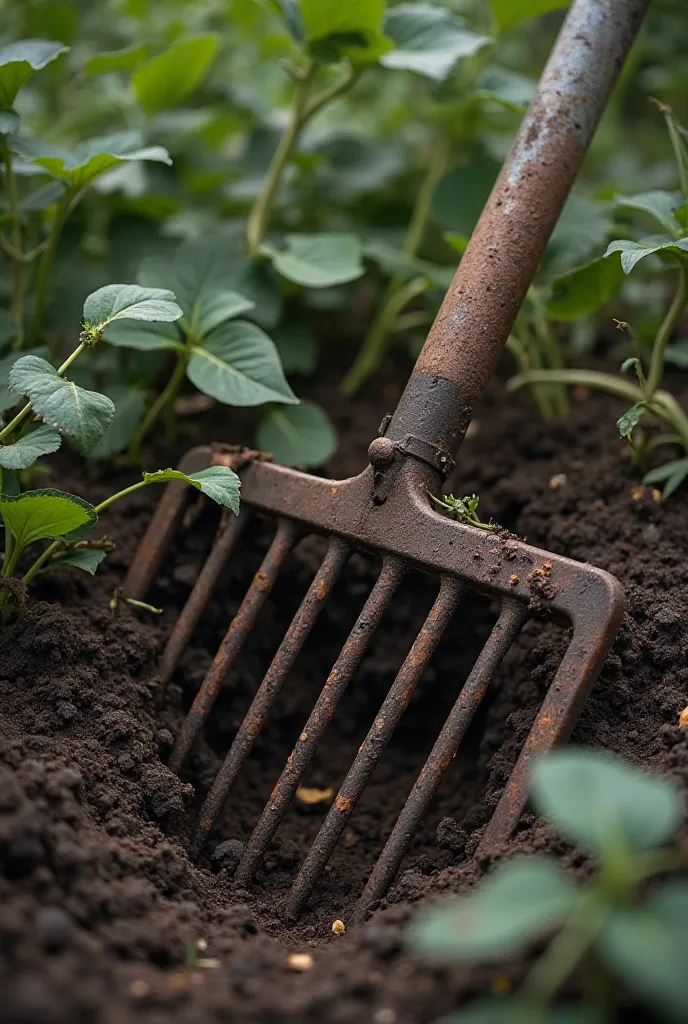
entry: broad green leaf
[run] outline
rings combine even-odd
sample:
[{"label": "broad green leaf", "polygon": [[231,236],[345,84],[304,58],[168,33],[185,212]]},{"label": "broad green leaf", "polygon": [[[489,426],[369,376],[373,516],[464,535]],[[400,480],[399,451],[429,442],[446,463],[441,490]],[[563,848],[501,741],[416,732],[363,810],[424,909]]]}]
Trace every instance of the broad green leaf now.
[{"label": "broad green leaf", "polygon": [[566,838],[600,857],[622,845],[633,853],[651,850],[672,839],[681,825],[682,805],[675,786],[664,778],[643,773],[621,759],[597,751],[568,748],[555,751],[535,764],[531,779],[531,798],[538,811],[560,830]]},{"label": "broad green leaf", "polygon": [[199,472],[187,475],[177,470],[169,469],[161,470],[151,473],[143,472],[143,479],[149,483],[163,483],[175,480],[181,480],[187,482],[219,504],[230,509],[233,513],[238,515],[240,506],[240,479],[236,473],[228,467],[218,466],[213,466]]},{"label": "broad green leaf", "polygon": [[616,252],[621,252],[621,265],[625,274],[629,274],[638,262],[647,256],[655,253],[664,252],[676,256],[685,260],[688,249],[688,238],[675,239],[664,236],[651,236],[638,242],[627,240],[616,240],[611,242],[604,254],[605,258]]},{"label": "broad green leaf", "polygon": [[432,201],[432,215],[441,228],[470,237],[491,191],[500,169],[500,164],[477,143],[468,153],[465,161],[461,166],[449,170],[438,182]]},{"label": "broad green leaf", "polygon": [[480,77],[475,95],[477,99],[494,102],[515,113],[522,114],[527,108],[534,95],[537,83],[533,80],[510,69],[497,65],[491,64]]},{"label": "broad green leaf", "polygon": [[334,62],[348,56],[354,62],[375,60],[389,49],[391,45],[383,36],[382,29],[385,0],[346,0],[345,4],[338,0],[300,0],[301,20],[305,37],[311,52],[317,59]]},{"label": "broad green leaf", "polygon": [[137,44],[114,51],[110,51],[95,55],[84,63],[83,71],[86,76],[96,76],[112,72],[131,70],[135,68],[147,57],[148,47],[144,44]]},{"label": "broad green leaf", "polygon": [[0,468],[0,494],[8,496],[15,496],[21,493],[20,483],[17,477],[12,471]]},{"label": "broad green leaf", "polygon": [[665,361],[682,368],[688,367],[688,339],[683,339],[666,347],[664,353],[664,357]]},{"label": "broad green leaf", "polygon": [[180,104],[202,85],[216,56],[219,45],[219,37],[213,33],[178,41],[162,54],[152,59],[138,69],[132,77],[132,84],[137,97],[145,111],[151,115]]},{"label": "broad green leaf", "polygon": [[118,320],[130,320],[154,322],[175,322],[182,316],[182,311],[172,291],[158,288],[146,288],[136,285],[113,284],[102,287],[88,296],[83,306],[83,320],[85,324],[97,326],[101,331],[107,325]]},{"label": "broad green leaf", "polygon": [[299,7],[299,0],[259,0],[267,8],[275,12],[283,19],[288,30],[293,40],[298,44],[302,44],[305,40],[305,35],[304,28]]},{"label": "broad green leaf", "polygon": [[644,401],[640,401],[633,406],[617,420],[617,426],[620,436],[625,439],[630,439],[634,430],[639,424],[643,418],[647,410],[647,406]]},{"label": "broad green leaf", "polygon": [[501,865],[468,895],[442,903],[419,915],[411,926],[410,941],[413,951],[432,961],[443,962],[474,962],[498,959],[519,949],[527,942],[544,935],[563,923],[580,901],[579,890],[567,877],[553,858],[539,855],[525,858],[518,858]]},{"label": "broad green leaf", "polygon": [[364,271],[361,242],[354,234],[323,233],[310,235],[287,235],[285,249],[279,250],[271,246],[264,246],[265,253],[270,256],[274,267],[286,279],[308,288],[323,288],[350,282],[361,277]]},{"label": "broad green leaf", "polygon": [[12,107],[18,91],[34,72],[42,69],[62,54],[67,52],[70,48],[58,42],[36,39],[27,39],[10,43],[0,48],[0,108],[8,109]]},{"label": "broad green leaf", "polygon": [[120,164],[132,161],[148,161],[171,164],[171,160],[166,149],[160,146],[142,147],[137,132],[121,132],[108,136],[90,139],[78,144],[70,151],[33,137],[13,136],[10,141],[11,150],[30,163],[43,168],[52,176],[63,181],[74,191],[80,191],[98,177]]},{"label": "broad green leaf", "polygon": [[270,452],[278,463],[288,465],[299,465],[307,468],[320,466],[331,458],[337,447],[336,435],[330,419],[321,407],[311,402],[303,401],[298,405],[270,408],[260,421],[256,436],[256,445],[260,450]]},{"label": "broad green leaf", "polygon": [[315,372],[318,359],[318,346],[313,334],[305,324],[288,324],[273,331],[273,338],[284,370],[286,374],[294,373],[309,376]]},{"label": "broad green leaf", "polygon": [[141,284],[171,287],[184,313],[179,325],[195,342],[201,339],[223,323],[255,308],[255,302],[227,286],[227,278],[234,261],[226,246],[210,244],[204,239],[202,242],[190,242],[180,246],[175,255],[174,261],[160,257],[152,257],[144,261],[137,277]]},{"label": "broad green leaf", "polygon": [[670,461],[657,468],[650,471],[643,477],[643,483],[650,486],[659,483],[664,483],[662,498],[667,499],[683,482],[688,476],[688,457]]},{"label": "broad green leaf", "polygon": [[64,196],[65,190],[65,184],[59,181],[51,181],[23,197],[19,204],[19,210],[20,214],[24,219],[36,213],[41,212],[55,205]]},{"label": "broad green leaf", "polygon": [[688,963],[688,884],[681,880],[671,880],[650,894],[640,908],[619,909],[609,920],[597,939],[597,948],[604,961],[627,986],[641,998],[676,1022],[685,1022],[688,1003],[686,996],[686,967]]},{"label": "broad green leaf", "polygon": [[69,566],[82,570],[93,576],[106,556],[106,551],[99,549],[79,548],[66,551],[48,562],[40,572],[46,574],[62,567]]},{"label": "broad green leaf", "polygon": [[583,194],[573,193],[567,201],[555,228],[545,254],[546,263],[566,270],[592,258],[606,242],[614,226],[611,219],[612,206],[609,202],[594,199]]},{"label": "broad green leaf", "polygon": [[617,197],[615,206],[621,209],[629,209],[650,215],[666,230],[675,235],[680,232],[681,226],[674,215],[677,210],[681,207],[684,201],[680,192],[672,193],[664,191],[654,191],[627,197]]},{"label": "broad green leaf", "polygon": [[87,533],[95,526],[98,517],[94,507],[78,496],[52,489],[28,490],[17,496],[0,495],[0,515],[17,545],[22,549],[41,539],[77,539]]},{"label": "broad green leaf", "polygon": [[[15,133],[18,129],[20,121],[18,115],[12,111],[6,110],[0,110],[0,135],[9,135]],[[0,67],[0,74],[2,69]]]},{"label": "broad green leaf", "polygon": [[520,23],[530,18],[538,16],[556,9],[568,6],[570,0],[489,0],[492,11],[496,30],[502,34],[512,29]]},{"label": "broad green leaf", "polygon": [[107,458],[126,449],[133,438],[142,420],[146,409],[147,399],[145,392],[136,388],[120,384],[106,390],[104,395],[111,400],[115,408],[113,419],[101,437],[88,454],[89,459]]},{"label": "broad green leaf", "polygon": [[85,390],[59,375],[53,366],[45,360],[33,355],[24,355],[14,364],[9,375],[9,388],[17,394],[27,396],[32,402],[34,411],[50,426],[65,434],[86,454],[102,435],[114,416],[114,406],[110,400],[97,392]]},{"label": "broad green leaf", "polygon": [[14,443],[0,446],[0,467],[16,471],[28,469],[41,456],[55,452],[59,449],[62,439],[60,433],[51,427],[41,424],[37,429],[17,439]]},{"label": "broad green leaf", "polygon": [[109,344],[118,347],[136,349],[141,351],[170,350],[184,351],[185,347],[182,343],[176,326],[168,323],[157,323],[150,326],[134,323],[121,322],[108,325],[103,332],[103,340]]},{"label": "broad green leaf", "polygon": [[24,351],[19,351],[11,352],[0,361],[0,414],[4,413],[8,410],[13,408],[18,404],[19,400],[16,394],[9,389],[9,375],[10,371],[16,362],[25,355],[32,355],[44,358],[49,355],[48,347],[42,346]]},{"label": "broad green leaf", "polygon": [[[440,1019],[436,1024],[525,1024],[528,1020],[528,1010],[523,1011],[523,1007],[514,1000],[505,997],[483,1000],[470,1004],[459,1012]],[[550,1008],[542,1014],[538,1013],[538,1024],[607,1024],[606,1018],[589,1005],[584,1004],[579,1006],[562,1006]],[[518,1005],[520,1012],[516,1011]]]},{"label": "broad green leaf", "polygon": [[552,319],[572,322],[589,315],[613,298],[620,288],[624,278],[624,273],[620,258],[615,259],[600,257],[569,272],[553,280],[551,284],[551,294],[547,303],[548,313]]},{"label": "broad green leaf", "polygon": [[221,326],[205,339],[203,344],[194,348],[187,369],[187,376],[198,389],[225,404],[239,406],[253,406],[271,402],[294,404],[298,402],[285,378],[274,343],[258,326],[242,321],[235,321]]},{"label": "broad green leaf", "polygon": [[434,286],[445,292],[450,285],[455,272],[455,267],[443,267],[421,259],[410,257],[401,251],[384,242],[372,242],[365,246],[364,253],[366,257],[374,261],[387,273],[408,280],[418,277],[427,278],[428,286]]},{"label": "broad green leaf", "polygon": [[381,57],[380,62],[386,68],[413,71],[437,81],[442,81],[448,76],[460,59],[474,54],[490,42],[489,38],[469,31],[459,19],[449,11],[427,3],[404,3],[389,10],[384,21],[384,32],[394,45],[394,49]]}]

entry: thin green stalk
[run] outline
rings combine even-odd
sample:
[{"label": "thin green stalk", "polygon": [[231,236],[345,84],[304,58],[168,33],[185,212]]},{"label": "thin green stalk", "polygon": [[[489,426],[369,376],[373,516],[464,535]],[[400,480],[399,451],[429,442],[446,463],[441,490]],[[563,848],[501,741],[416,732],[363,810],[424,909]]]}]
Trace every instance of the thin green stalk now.
[{"label": "thin green stalk", "polygon": [[189,352],[180,352],[173,372],[166,386],[150,408],[137,431],[130,445],[128,453],[129,458],[135,461],[139,461],[142,444],[149,431],[159,416],[175,398],[183,382],[189,358]]},{"label": "thin green stalk", "polygon": [[[564,362],[559,345],[551,324],[548,320],[543,302],[539,294],[535,289],[531,288],[530,294],[534,304],[534,312],[533,321],[536,335],[540,342],[545,359],[549,367],[555,369],[560,369],[564,367]],[[552,388],[551,394],[556,416],[567,418],[570,410],[566,391],[564,385],[557,385]]]},{"label": "thin green stalk", "polygon": [[413,279],[394,292],[390,292],[358,354],[354,363],[342,382],[341,389],[344,395],[351,396],[356,392],[365,379],[378,368],[386,350],[390,332],[401,312],[416,298],[428,289],[425,277],[419,277]]},{"label": "thin green stalk", "polygon": [[634,403],[644,400],[644,395],[642,390],[631,382],[600,371],[589,370],[563,369],[557,370],[544,369],[540,370],[532,370],[516,375],[507,382],[506,386],[507,392],[514,392],[527,385],[541,383],[559,383],[571,386],[580,386],[603,391]]},{"label": "thin green stalk", "polygon": [[[22,423],[32,410],[32,402],[28,402],[9,424],[0,431],[0,441],[2,441],[8,436]],[[80,344],[57,370],[58,375],[62,376],[84,350],[87,346],[83,343]]]},{"label": "thin green stalk", "polygon": [[72,208],[74,197],[69,191],[63,198],[58,206],[48,239],[48,243],[39,261],[35,285],[35,307],[31,333],[31,339],[35,342],[40,340],[42,333],[48,294],[48,287],[57,247],[65,222]]},{"label": "thin green stalk", "polygon": [[18,191],[14,172],[11,152],[6,142],[5,147],[5,169],[9,211],[12,217],[12,246],[14,253],[12,257],[13,279],[11,310],[12,321],[16,329],[16,334],[13,345],[13,349],[19,349],[23,346],[24,322],[24,270],[22,254],[22,233],[19,212]]},{"label": "thin green stalk", "polygon": [[671,305],[660,327],[654,342],[647,382],[646,395],[649,402],[661,383],[664,365],[664,354],[666,346],[686,305],[686,272],[682,266],[679,270],[679,279],[675,295]]},{"label": "thin green stalk", "polygon": [[[531,354],[527,352],[525,347],[520,337],[513,333],[507,339],[506,347],[513,357],[521,373],[528,373],[531,369]],[[540,417],[544,421],[551,419],[551,411],[547,397],[542,388],[536,385],[531,385],[531,395],[536,406]]]}]

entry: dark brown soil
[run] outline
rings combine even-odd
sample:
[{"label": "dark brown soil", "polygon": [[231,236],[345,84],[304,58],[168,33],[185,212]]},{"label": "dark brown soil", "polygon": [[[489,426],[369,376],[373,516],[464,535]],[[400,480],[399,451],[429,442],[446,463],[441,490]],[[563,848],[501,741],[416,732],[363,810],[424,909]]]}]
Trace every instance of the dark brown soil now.
[{"label": "dark brown soil", "polygon": [[[247,839],[374,576],[374,567],[357,555],[292,674],[208,848],[195,863],[186,854],[192,819],[286,626],[318,563],[320,541],[306,541],[297,549],[235,671],[229,676],[212,722],[180,780],[163,764],[174,734],[257,564],[265,530],[260,528],[231,562],[160,709],[156,661],[163,638],[188,593],[212,537],[213,514],[205,509],[194,530],[185,533],[149,596],[165,610],[160,618],[122,606],[113,617],[107,598],[120,582],[152,505],[150,491],[123,503],[102,526],[118,546],[95,581],[71,571],[40,583],[25,614],[3,633],[0,695],[0,1021],[25,1024],[121,1024],[125,1022],[295,1022],[425,1024],[490,985],[490,973],[427,968],[404,953],[403,926],[420,899],[463,890],[485,870],[471,856],[566,644],[565,631],[530,621],[508,656],[460,755],[456,758],[388,900],[366,924],[336,938],[330,925],[347,915],[495,615],[487,601],[469,601],[443,644],[357,810],[309,909],[295,927],[283,926],[278,907],[327,808],[290,811],[251,892],[232,892],[229,873],[211,854],[220,841]],[[593,395],[576,400],[570,421],[542,428],[526,406],[509,401],[496,385],[477,416],[477,432],[465,443],[456,493],[480,493],[482,511],[535,544],[608,569],[622,580],[629,598],[626,623],[576,730],[576,741],[612,751],[688,784],[688,738],[675,725],[688,700],[688,497],[679,493],[664,507],[643,487],[614,433],[615,403]],[[307,785],[336,790],[434,595],[430,583],[414,580],[393,606],[309,772]],[[364,465],[366,446],[401,389],[396,384],[353,405],[338,400],[334,380],[318,386],[318,397],[337,420],[343,448],[331,464],[332,475],[347,475]],[[528,814],[510,848],[555,850],[574,871],[583,860]],[[97,470],[85,486],[67,469],[59,484],[98,499],[119,484]],[[313,968],[298,972],[287,960],[292,952],[312,954]],[[245,425],[241,421],[216,438],[237,441]]]}]

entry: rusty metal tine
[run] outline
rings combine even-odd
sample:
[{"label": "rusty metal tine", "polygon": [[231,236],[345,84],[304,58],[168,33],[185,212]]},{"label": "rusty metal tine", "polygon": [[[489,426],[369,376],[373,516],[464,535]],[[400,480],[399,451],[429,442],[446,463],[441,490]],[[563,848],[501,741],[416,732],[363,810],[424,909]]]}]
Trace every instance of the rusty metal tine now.
[{"label": "rusty metal tine", "polygon": [[178,773],[192,746],[198,732],[210,712],[234,660],[239,652],[248,633],[255,623],[256,617],[273,586],[285,559],[293,547],[301,532],[297,524],[290,520],[280,519],[276,533],[259,570],[255,575],[238,611],[233,619],[179,732],[169,758],[168,764],[171,770]]},{"label": "rusty metal tine", "polygon": [[194,844],[196,851],[200,848],[221,812],[230,790],[249,753],[284,682],[344,567],[352,548],[339,538],[330,539],[328,551],[301,604],[261,684],[206,798],[199,817]]},{"label": "rusty metal tine", "polygon": [[384,896],[390,887],[446,770],[451,762],[486,692],[490,682],[501,661],[523,626],[528,614],[526,606],[518,601],[505,599],[499,618],[467,679],[399,816],[351,917],[352,922],[361,920],[372,905]]},{"label": "rusty metal tine", "polygon": [[324,687],[288,761],[248,842],[235,876],[236,884],[244,887],[250,884],[261,859],[277,829],[342,697],[406,571],[405,561],[392,556],[385,556],[379,576],[329,675]]},{"label": "rusty metal tine", "polygon": [[390,689],[355,759],[292,887],[286,910],[287,917],[296,918],[313,891],[358,801],[411,698],[412,694],[454,613],[465,588],[458,580],[443,576],[438,595],[428,615]]},{"label": "rusty metal tine", "polygon": [[219,577],[237,542],[244,530],[250,517],[250,511],[243,509],[239,516],[231,516],[228,521],[221,524],[218,535],[169,638],[161,658],[160,667],[162,687],[166,687],[210,597]]}]

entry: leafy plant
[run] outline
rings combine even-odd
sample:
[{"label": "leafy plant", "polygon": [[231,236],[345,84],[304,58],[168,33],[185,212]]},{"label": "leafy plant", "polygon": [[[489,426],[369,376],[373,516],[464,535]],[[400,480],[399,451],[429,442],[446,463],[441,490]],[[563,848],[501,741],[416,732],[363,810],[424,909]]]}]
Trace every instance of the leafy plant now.
[{"label": "leafy plant", "polygon": [[[672,494],[688,476],[688,417],[675,398],[661,386],[669,343],[686,307],[686,276],[688,272],[688,152],[686,131],[676,120],[668,107],[661,105],[672,144],[680,185],[679,192],[656,191],[617,199],[617,207],[652,218],[663,233],[643,237],[639,240],[621,239],[612,241],[602,257],[569,273],[554,283],[550,308],[554,314],[569,317],[590,312],[616,292],[624,279],[646,257],[656,257],[667,271],[675,269],[676,280],[674,297],[654,336],[648,361],[629,323],[617,321],[618,327],[627,333],[634,343],[637,354],[623,361],[621,374],[634,370],[637,384],[604,372],[570,369],[530,369],[514,377],[507,385],[512,392],[526,385],[576,385],[597,389],[631,401],[632,407],[617,420],[618,433],[630,443],[637,464],[642,465],[650,451],[662,446],[678,446],[684,454],[646,473],[644,479],[647,484],[664,483],[664,498]],[[649,437],[640,426],[647,417],[653,417],[668,427],[670,431]],[[681,359],[682,348],[676,345],[673,358]]]},{"label": "leafy plant", "polygon": [[[421,913],[410,928],[411,949],[432,962],[493,963],[524,948],[547,942],[514,996],[479,1002],[449,1019],[474,1024],[503,1022],[536,1024],[540,1021],[613,1020],[618,991],[616,979],[667,1020],[680,1021],[686,1016],[683,971],[688,940],[688,883],[681,879],[653,880],[684,863],[684,853],[674,843],[685,811],[677,789],[666,779],[645,775],[619,759],[604,753],[566,748],[535,763],[530,790],[532,805],[570,841],[581,846],[596,862],[597,870],[588,882],[577,882],[568,877],[554,858],[544,855],[518,857],[498,867],[468,895]],[[573,975],[580,976],[588,995],[586,1002],[559,1006],[556,1001]]]},{"label": "leafy plant", "polygon": [[[184,315],[171,291],[130,285],[109,285],[90,295],[84,306],[80,344],[58,369],[36,353],[17,356],[8,371],[9,408],[17,404],[18,395],[29,399],[20,411],[0,430],[0,516],[5,530],[3,563],[0,572],[0,607],[5,620],[11,608],[21,608],[26,599],[26,587],[37,575],[69,564],[93,575],[109,548],[101,540],[87,547],[82,539],[95,528],[100,513],[119,499],[153,483],[182,479],[237,515],[239,508],[239,478],[227,467],[213,467],[187,476],[172,468],[142,475],[142,479],[94,506],[81,497],[51,488],[21,491],[16,472],[30,469],[40,457],[57,451],[64,435],[86,455],[98,442],[113,419],[115,408],[109,398],[79,386],[64,375],[82,354],[98,345],[106,328],[121,321],[172,323]],[[13,575],[26,548],[43,539],[52,541],[19,579]]]},{"label": "leafy plant", "polygon": [[477,510],[480,500],[477,495],[466,496],[462,499],[456,498],[451,494],[438,498],[433,495],[428,494],[432,501],[458,521],[474,526],[486,532],[495,532],[501,530],[500,526],[490,520],[488,524],[483,522],[478,518]]}]

